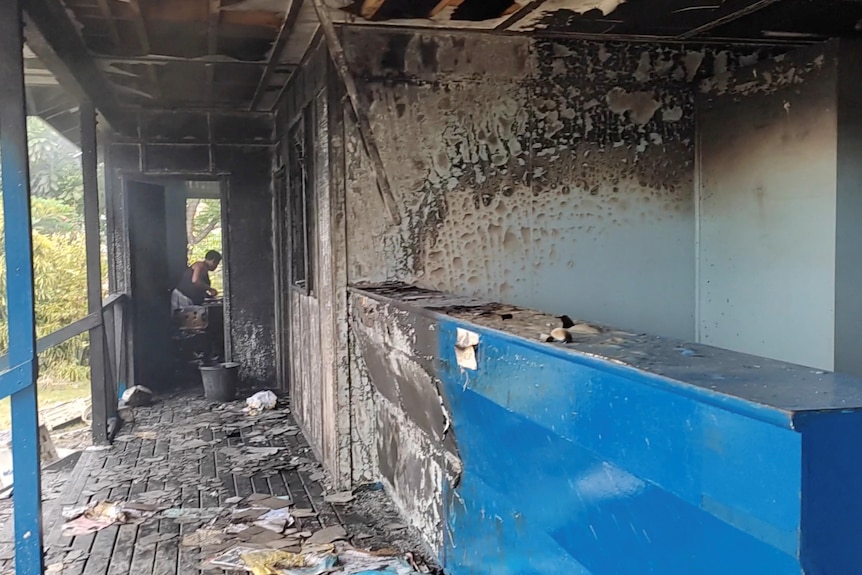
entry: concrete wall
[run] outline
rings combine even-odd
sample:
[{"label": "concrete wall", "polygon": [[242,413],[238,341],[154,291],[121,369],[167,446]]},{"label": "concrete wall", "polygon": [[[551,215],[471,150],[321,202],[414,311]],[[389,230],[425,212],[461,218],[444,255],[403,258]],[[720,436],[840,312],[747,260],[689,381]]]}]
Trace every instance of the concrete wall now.
[{"label": "concrete wall", "polygon": [[141,112],[136,119],[134,132],[114,134],[108,153],[108,193],[106,198],[111,290],[122,291],[129,285],[128,268],[128,218],[134,216],[126,211],[121,192],[122,179],[169,179],[220,178],[226,187],[226,200],[222,210],[225,227],[226,290],[225,313],[229,328],[226,340],[227,353],[242,364],[241,377],[244,382],[261,385],[271,385],[275,375],[271,217],[272,199],[270,184],[274,136],[272,117],[259,114],[222,114],[198,112]]},{"label": "concrete wall", "polygon": [[347,123],[348,266],[351,283],[399,280],[461,294],[486,297],[652,333],[689,338],[694,337],[694,85],[706,76],[756,59],[757,54],[673,47],[573,42],[467,34],[413,34],[394,31],[344,29],[345,48],[367,109],[404,222],[398,229],[389,225],[354,127]]}]

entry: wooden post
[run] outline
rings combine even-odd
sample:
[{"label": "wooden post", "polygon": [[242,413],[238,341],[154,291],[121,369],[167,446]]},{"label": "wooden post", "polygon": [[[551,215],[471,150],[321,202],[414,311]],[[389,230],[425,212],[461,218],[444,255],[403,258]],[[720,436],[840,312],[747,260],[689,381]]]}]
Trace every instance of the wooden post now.
[{"label": "wooden post", "polygon": [[92,409],[92,434],[94,443],[103,443],[107,441],[107,423],[110,412],[110,402],[116,402],[113,391],[108,389],[107,367],[106,363],[104,318],[102,310],[101,245],[100,239],[97,141],[96,112],[92,102],[82,102],[80,106],[80,118],[85,220],[86,255],[88,310],[91,314],[98,313],[101,321],[89,331],[90,343],[90,362]]}]

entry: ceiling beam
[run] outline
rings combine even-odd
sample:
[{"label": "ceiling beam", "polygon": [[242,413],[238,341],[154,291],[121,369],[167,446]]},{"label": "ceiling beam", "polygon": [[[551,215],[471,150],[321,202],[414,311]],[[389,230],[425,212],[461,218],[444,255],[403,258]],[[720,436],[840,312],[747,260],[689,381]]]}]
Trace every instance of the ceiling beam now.
[{"label": "ceiling beam", "polygon": [[678,36],[679,39],[689,39],[729,23],[733,22],[773,5],[782,0],[758,0],[745,7],[729,13],[707,23],[692,29]]},{"label": "ceiling beam", "polygon": [[266,65],[266,61],[247,61],[228,59],[217,59],[209,60],[201,58],[193,58],[189,59],[154,55],[138,57],[132,56],[131,57],[125,56],[121,57],[95,54],[91,57],[96,61],[105,62],[111,64],[138,65],[145,64],[174,64],[178,63],[187,64],[212,65],[219,65],[223,64],[252,66],[261,68]]},{"label": "ceiling beam", "polygon": [[[146,54],[150,54],[151,50],[151,46],[146,23],[140,5],[139,0],[129,0],[128,4],[132,11],[134,16],[133,23],[138,40],[142,50]],[[161,98],[161,88],[158,77],[155,70],[151,66],[147,66],[146,71],[149,80],[152,85],[153,92],[152,96],[155,98]]]},{"label": "ceiling beam", "polygon": [[108,123],[115,125],[121,120],[116,113],[116,99],[107,81],[92,58],[86,46],[62,5],[56,0],[24,0],[25,20],[25,37],[29,47],[46,67],[51,70],[63,87],[79,100],[90,99],[99,109]]},{"label": "ceiling beam", "polygon": [[248,111],[256,111],[262,97],[271,79],[273,73],[279,62],[281,54],[290,32],[293,28],[299,16],[303,0],[292,0],[273,45],[271,53],[265,68],[262,74],[250,106]]}]

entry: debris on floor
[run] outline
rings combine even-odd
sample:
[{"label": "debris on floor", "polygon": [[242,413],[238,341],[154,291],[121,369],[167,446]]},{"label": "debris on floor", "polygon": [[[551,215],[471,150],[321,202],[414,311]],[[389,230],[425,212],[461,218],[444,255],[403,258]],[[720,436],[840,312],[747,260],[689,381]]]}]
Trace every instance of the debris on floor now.
[{"label": "debris on floor", "polygon": [[[86,481],[68,481],[69,487],[77,490],[73,499],[64,491],[63,502],[80,500],[83,504],[66,506],[56,530],[60,538],[46,549],[46,562],[55,573],[88,571],[77,563],[104,556],[96,546],[120,544],[118,532],[128,541],[133,565],[152,561],[152,556],[170,557],[171,568],[164,575],[180,575],[200,569],[218,575],[223,571],[237,571],[261,575],[409,575],[438,572],[413,559],[405,550],[421,550],[421,543],[403,530],[389,530],[399,519],[381,491],[326,489],[327,476],[300,434],[283,399],[272,409],[263,400],[255,410],[246,401],[218,404],[191,397],[175,402],[161,399],[151,406],[136,408],[135,423],[123,429],[111,449],[86,451]],[[115,572],[130,574],[128,558]],[[364,505],[371,496],[380,500]],[[126,524],[140,525],[126,531]],[[86,555],[69,553],[74,549]]]},{"label": "debris on floor", "polygon": [[62,527],[63,536],[71,537],[93,533],[115,524],[123,524],[140,522],[154,515],[154,510],[142,510],[134,506],[126,507],[123,502],[115,503],[105,501],[83,506],[63,508],[62,517],[68,520]]},{"label": "debris on floor", "polygon": [[277,397],[272,391],[260,391],[249,397],[246,401],[248,411],[252,414],[266,410],[273,409],[277,403]]},{"label": "debris on floor", "polygon": [[139,407],[148,405],[152,402],[153,396],[153,392],[147,387],[136,385],[125,390],[121,397],[122,406],[133,407]]}]

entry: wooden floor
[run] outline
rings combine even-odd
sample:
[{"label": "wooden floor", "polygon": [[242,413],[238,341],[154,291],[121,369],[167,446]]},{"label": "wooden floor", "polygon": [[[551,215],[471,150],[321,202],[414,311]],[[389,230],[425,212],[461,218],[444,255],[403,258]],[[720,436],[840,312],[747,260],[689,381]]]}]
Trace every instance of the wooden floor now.
[{"label": "wooden floor", "polygon": [[[226,500],[258,493],[290,497],[297,508],[311,509],[318,515],[300,520],[302,530],[311,531],[342,524],[357,547],[377,548],[385,547],[415,552],[416,538],[400,524],[396,511],[380,492],[369,490],[356,501],[346,506],[325,503],[324,475],[286,408],[265,413],[262,422],[241,412],[242,403],[233,404],[227,409],[209,404],[196,397],[181,395],[164,399],[152,407],[135,409],[135,423],[125,426],[110,450],[84,452],[75,469],[61,481],[62,492],[45,502],[45,566],[63,564],[62,575],[184,575],[200,573],[203,555],[199,549],[180,546],[180,536],[196,531],[200,524],[180,524],[171,519],[155,517],[139,525],[114,525],[89,536],[63,537],[60,508],[97,501],[130,501],[145,493],[161,498],[173,507],[190,508],[236,507]],[[230,448],[244,447],[282,447],[278,456],[250,466],[231,458]],[[0,573],[4,573],[2,558],[8,560],[9,541],[0,541]],[[142,541],[153,541],[153,534],[165,534],[165,541],[143,546]]]}]

